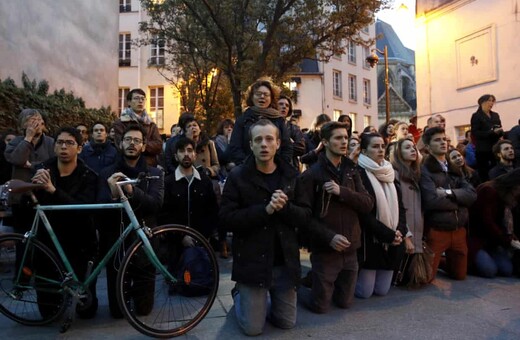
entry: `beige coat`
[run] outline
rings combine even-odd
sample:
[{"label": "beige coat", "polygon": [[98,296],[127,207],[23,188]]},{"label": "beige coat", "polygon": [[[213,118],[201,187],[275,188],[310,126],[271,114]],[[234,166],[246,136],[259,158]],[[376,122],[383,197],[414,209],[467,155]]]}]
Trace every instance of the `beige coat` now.
[{"label": "beige coat", "polygon": [[406,218],[408,229],[412,234],[412,240],[415,247],[415,253],[423,253],[422,242],[424,223],[421,202],[421,192],[418,182],[416,186],[409,182],[402,180],[401,176],[397,170],[395,170],[396,179],[399,181],[402,194],[402,201],[406,211]]}]

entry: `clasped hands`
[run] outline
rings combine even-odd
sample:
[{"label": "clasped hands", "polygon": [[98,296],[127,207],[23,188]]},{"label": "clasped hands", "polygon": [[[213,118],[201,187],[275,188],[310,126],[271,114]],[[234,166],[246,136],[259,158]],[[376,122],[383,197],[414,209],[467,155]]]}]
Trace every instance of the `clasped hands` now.
[{"label": "clasped hands", "polygon": [[48,192],[50,193],[54,193],[56,189],[52,182],[51,178],[50,171],[46,169],[39,169],[31,179],[32,184],[38,184],[42,185],[43,189]]},{"label": "clasped hands", "polygon": [[278,189],[272,194],[271,199],[269,203],[266,207],[266,212],[270,215],[277,211],[280,211],[286,205],[288,201],[288,197],[282,190]]}]

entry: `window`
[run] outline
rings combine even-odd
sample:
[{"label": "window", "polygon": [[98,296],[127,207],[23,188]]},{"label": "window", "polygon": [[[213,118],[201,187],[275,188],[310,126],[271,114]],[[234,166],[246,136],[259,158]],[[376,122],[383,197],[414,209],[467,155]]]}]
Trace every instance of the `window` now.
[{"label": "window", "polygon": [[355,131],[356,131],[357,121],[357,113],[354,112],[350,112],[349,115],[350,119],[351,117],[352,123],[352,130]]},{"label": "window", "polygon": [[369,105],[371,105],[371,87],[370,80],[368,79],[364,79],[363,82],[363,100],[364,104]]},{"label": "window", "polygon": [[342,98],[342,78],[341,71],[335,70],[333,70],[333,96],[338,98]]},{"label": "window", "polygon": [[126,97],[130,90],[129,88],[119,88],[119,94],[118,107],[120,114],[126,107]]},{"label": "window", "polygon": [[151,46],[151,57],[149,60],[148,64],[149,66],[156,65],[164,65],[165,61],[165,44],[164,39],[158,36],[160,35],[155,35]]},{"label": "window", "polygon": [[129,33],[121,33],[123,34],[119,34],[119,66],[131,66],[131,34]]},{"label": "window", "polygon": [[349,63],[356,64],[356,48],[355,44],[351,41],[349,41],[348,46],[348,59]]},{"label": "window", "polygon": [[120,0],[120,13],[129,12],[131,12],[131,0]]},{"label": "window", "polygon": [[[456,126],[455,128],[456,138],[458,143],[463,142],[465,138],[465,132],[471,129],[471,125],[463,125],[461,126]],[[456,145],[456,142],[455,144],[452,145]]]},{"label": "window", "polygon": [[164,87],[160,86],[161,87],[150,87],[150,111],[148,112],[151,118],[156,124],[159,129],[164,129]]},{"label": "window", "polygon": [[364,33],[369,34],[369,27],[368,25],[364,27],[362,29],[363,34]]},{"label": "window", "polygon": [[371,55],[370,50],[370,48],[365,46],[364,48],[363,46],[363,67],[366,69],[370,69],[370,64],[365,59]]},{"label": "window", "polygon": [[363,128],[367,128],[366,127],[371,125],[371,118],[373,118],[369,115],[365,115],[364,117]]},{"label": "window", "polygon": [[348,80],[349,86],[349,100],[353,101],[357,101],[357,86],[356,81],[357,83],[357,78],[355,75],[349,74]]},{"label": "window", "polygon": [[335,121],[339,120],[338,119],[342,114],[342,110],[340,110],[334,109],[333,112],[333,120]]}]

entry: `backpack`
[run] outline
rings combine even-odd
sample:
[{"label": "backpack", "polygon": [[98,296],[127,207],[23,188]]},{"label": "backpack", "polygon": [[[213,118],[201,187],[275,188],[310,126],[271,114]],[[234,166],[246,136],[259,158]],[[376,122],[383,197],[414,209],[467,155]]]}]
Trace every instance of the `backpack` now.
[{"label": "backpack", "polygon": [[198,246],[185,248],[180,259],[176,276],[179,281],[178,283],[177,290],[181,295],[193,297],[194,296],[199,296],[208,295],[211,291],[214,284],[213,270],[211,265],[209,256],[206,249]]}]

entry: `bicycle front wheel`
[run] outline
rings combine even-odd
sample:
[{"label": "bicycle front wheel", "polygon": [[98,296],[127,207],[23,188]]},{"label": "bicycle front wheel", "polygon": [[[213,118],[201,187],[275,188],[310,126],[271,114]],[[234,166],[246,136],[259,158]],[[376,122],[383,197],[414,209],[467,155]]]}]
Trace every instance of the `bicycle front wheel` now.
[{"label": "bicycle front wheel", "polygon": [[[198,232],[188,227],[176,225],[167,225],[154,228],[150,240],[153,249],[160,261],[174,278],[174,280],[167,279],[152,263],[145,252],[145,246],[141,240],[137,240],[127,252],[118,274],[117,285],[118,300],[122,310],[127,319],[133,327],[143,334],[154,337],[172,337],[181,335],[187,332],[197,325],[208,313],[215,299],[218,290],[219,276],[218,265],[213,250],[205,238]],[[191,243],[186,248],[183,244]]]},{"label": "bicycle front wheel", "polygon": [[62,265],[51,251],[40,241],[33,239],[29,240],[19,234],[5,234],[0,237],[0,312],[15,321],[25,325],[37,326],[50,323],[63,314],[65,307],[65,294],[61,287],[64,277],[64,270]]}]

